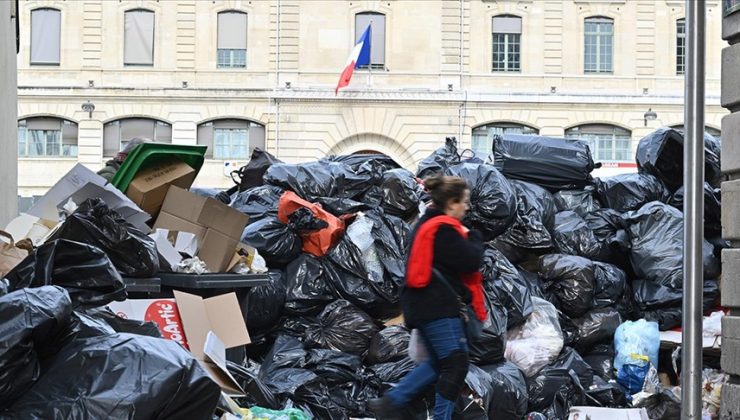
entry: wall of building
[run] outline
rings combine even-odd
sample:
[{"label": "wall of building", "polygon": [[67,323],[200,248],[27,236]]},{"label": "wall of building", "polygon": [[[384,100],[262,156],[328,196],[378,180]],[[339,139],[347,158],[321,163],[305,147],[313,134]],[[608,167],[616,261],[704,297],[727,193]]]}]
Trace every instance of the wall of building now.
[{"label": "wall of building", "polygon": [[[541,134],[562,136],[566,128],[585,123],[608,123],[631,130],[634,146],[641,137],[660,126],[682,123],[683,77],[675,74],[676,20],[683,17],[683,0],[535,0],[314,1],[282,0],[260,1],[87,1],[23,0],[21,22],[28,27],[31,9],[54,6],[62,12],[61,61],[58,67],[30,66],[30,36],[23,37],[19,62],[19,118],[36,115],[56,115],[79,123],[79,161],[93,168],[102,164],[102,135],[104,123],[124,116],[149,116],[172,124],[173,143],[196,144],[197,124],[216,117],[242,117],[265,125],[267,149],[290,162],[367,149],[385,151],[409,167],[438,147],[446,136],[455,135],[469,148],[474,126],[497,121],[518,122],[539,128]],[[334,88],[354,41],[354,15],[367,10],[386,14],[385,70],[356,71],[350,86],[335,96]],[[123,12],[137,7],[155,11],[154,67],[124,67],[123,62]],[[216,65],[217,12],[234,9],[248,14],[247,69],[219,69]],[[614,19],[614,74],[583,74],[583,18],[603,15]],[[511,14],[522,17],[522,67],[519,73],[491,73],[492,46],[491,19],[498,14]],[[718,129],[725,112],[719,104],[719,78],[721,15],[719,0],[709,0],[708,5],[707,124]],[[39,194],[63,174],[64,160],[48,166],[47,186],[30,173],[35,163],[22,157],[19,168],[21,194]],[[231,181],[224,174],[224,161],[209,161],[196,183],[207,186],[227,186]],[[88,99],[96,106],[91,117],[80,108]],[[646,124],[642,116],[651,108],[659,118]]]},{"label": "wall of building", "polygon": [[0,53],[0,180],[0,226],[4,226],[17,212],[16,190],[17,186],[17,151],[16,88],[16,16],[15,3],[10,1],[2,1],[0,5]]}]

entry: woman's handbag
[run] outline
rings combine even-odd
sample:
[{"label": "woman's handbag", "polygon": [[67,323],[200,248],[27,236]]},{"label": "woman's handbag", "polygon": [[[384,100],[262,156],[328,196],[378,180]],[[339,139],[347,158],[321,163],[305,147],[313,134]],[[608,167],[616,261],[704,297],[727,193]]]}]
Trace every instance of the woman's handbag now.
[{"label": "woman's handbag", "polygon": [[433,273],[457,298],[458,303],[460,306],[460,316],[464,323],[466,328],[466,334],[469,340],[473,341],[478,339],[481,337],[483,328],[483,323],[477,318],[474,310],[471,304],[466,304],[462,301],[461,297],[457,292],[437,269],[433,267]]}]

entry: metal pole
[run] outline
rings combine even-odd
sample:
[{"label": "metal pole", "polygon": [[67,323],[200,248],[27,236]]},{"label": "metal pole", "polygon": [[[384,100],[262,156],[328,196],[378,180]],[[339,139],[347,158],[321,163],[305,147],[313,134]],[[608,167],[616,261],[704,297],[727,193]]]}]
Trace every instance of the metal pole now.
[{"label": "metal pole", "polygon": [[702,252],[704,208],[703,199],[704,159],[704,140],[705,50],[705,23],[706,7],[705,0],[686,0],[686,61],[684,111],[684,177],[685,199],[684,203],[683,298],[682,370],[681,377],[682,419],[701,419],[702,347],[702,323],[703,275]]}]

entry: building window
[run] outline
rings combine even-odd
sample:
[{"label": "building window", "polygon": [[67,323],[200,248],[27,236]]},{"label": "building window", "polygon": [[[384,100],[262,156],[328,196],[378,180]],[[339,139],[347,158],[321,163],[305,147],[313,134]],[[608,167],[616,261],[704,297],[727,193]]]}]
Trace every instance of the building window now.
[{"label": "building window", "polygon": [[599,17],[597,18],[588,18],[585,20],[584,59],[585,66],[583,70],[587,73],[611,73],[613,70],[613,19]]},{"label": "building window", "polygon": [[246,68],[247,37],[247,14],[242,12],[232,11],[218,13],[217,62],[218,68]]},{"label": "building window", "polygon": [[78,127],[76,123],[59,118],[43,117],[36,117],[20,120],[18,123],[18,157],[76,157],[78,154]]},{"label": "building window", "polygon": [[565,137],[586,141],[589,144],[593,158],[597,161],[630,161],[634,159],[631,144],[631,131],[619,127],[606,124],[585,124],[587,125],[576,126],[565,131]]},{"label": "building window", "polygon": [[520,72],[521,42],[521,18],[514,16],[505,15],[493,17],[492,28],[493,45],[492,58],[492,71],[497,72]]},{"label": "building window", "polygon": [[[385,15],[380,13],[372,12],[363,12],[355,15],[355,43],[358,41],[368,26],[372,25],[371,33],[370,64],[370,69],[385,69]],[[368,65],[364,65],[359,68],[367,69]]]},{"label": "building window", "polygon": [[263,125],[246,120],[236,119],[220,119],[198,125],[197,140],[198,144],[207,146],[206,158],[222,160],[248,160],[255,147],[265,148],[265,131]]},{"label": "building window", "polygon": [[115,156],[131,139],[138,137],[148,138],[155,142],[164,143],[171,143],[172,137],[172,130],[171,125],[165,122],[153,119],[145,118],[127,118],[109,122],[104,125],[103,142],[103,152],[104,156],[109,157]]},{"label": "building window", "polygon": [[[704,129],[706,133],[716,138],[721,140],[721,130],[708,126],[707,127],[706,124]],[[669,127],[672,128],[682,133],[683,135],[684,131],[684,127],[683,124],[677,124]]]},{"label": "building window", "polygon": [[60,42],[61,20],[61,13],[59,10],[46,8],[31,10],[31,43],[30,64],[35,65],[59,65],[60,61]]},{"label": "building window", "polygon": [[676,24],[676,31],[677,35],[676,42],[676,75],[683,75],[685,71],[685,54],[686,48],[685,43],[686,39],[685,26],[685,19],[679,19]]},{"label": "building window", "polygon": [[138,9],[125,12],[124,25],[124,65],[129,66],[153,66],[154,42],[154,12],[146,10]]},{"label": "building window", "polygon": [[493,145],[493,139],[495,135],[513,134],[534,135],[539,134],[539,130],[535,128],[521,124],[504,122],[499,122],[476,127],[472,131],[472,148],[476,155],[484,158],[491,153]]}]

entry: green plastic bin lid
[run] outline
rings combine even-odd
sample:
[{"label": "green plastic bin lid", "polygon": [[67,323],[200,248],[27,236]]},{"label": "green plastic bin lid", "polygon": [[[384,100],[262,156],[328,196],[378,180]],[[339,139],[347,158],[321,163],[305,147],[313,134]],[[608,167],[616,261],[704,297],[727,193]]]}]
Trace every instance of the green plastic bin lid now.
[{"label": "green plastic bin lid", "polygon": [[180,159],[194,169],[197,175],[204,163],[207,146],[180,145],[161,143],[142,143],[132,150],[126,158],[110,183],[121,191],[125,193],[128,187],[136,175],[141,169],[174,156]]}]

